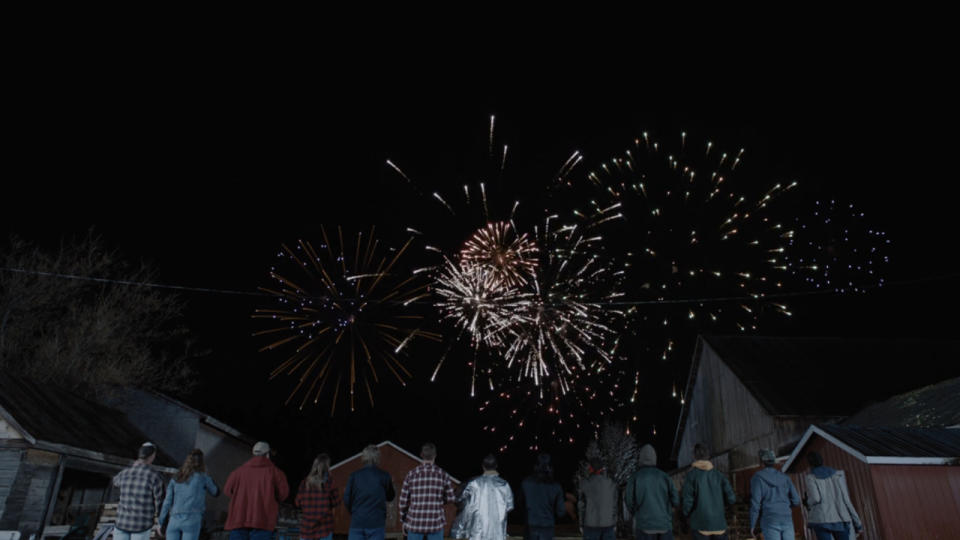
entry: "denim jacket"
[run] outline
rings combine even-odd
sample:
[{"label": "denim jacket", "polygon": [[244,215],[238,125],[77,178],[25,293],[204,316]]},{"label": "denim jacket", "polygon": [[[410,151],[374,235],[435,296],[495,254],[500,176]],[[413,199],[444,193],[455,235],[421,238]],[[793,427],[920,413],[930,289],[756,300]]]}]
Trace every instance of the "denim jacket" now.
[{"label": "denim jacket", "polygon": [[219,496],[220,490],[214,481],[205,473],[195,472],[185,483],[178,483],[175,479],[171,479],[167,487],[165,499],[160,512],[159,523],[163,525],[168,515],[185,514],[204,514],[206,505],[206,492],[213,496]]}]

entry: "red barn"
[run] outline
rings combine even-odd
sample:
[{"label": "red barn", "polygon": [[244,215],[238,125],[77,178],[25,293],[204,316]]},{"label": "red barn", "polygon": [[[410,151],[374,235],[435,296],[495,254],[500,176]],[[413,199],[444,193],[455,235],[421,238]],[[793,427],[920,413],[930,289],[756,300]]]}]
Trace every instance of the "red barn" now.
[{"label": "red barn", "polygon": [[[387,504],[386,533],[387,538],[399,538],[403,536],[399,516],[398,505],[399,493],[404,479],[408,472],[423,463],[419,457],[389,441],[384,441],[377,445],[380,452],[380,460],[379,467],[390,474],[397,496],[393,501]],[[331,475],[342,494],[347,484],[350,474],[362,467],[361,452],[336,464],[331,467]],[[342,504],[336,510],[334,516],[334,533],[346,535],[349,531],[350,515]],[[449,534],[450,528],[456,514],[456,509],[454,505],[448,505],[446,512],[446,526],[445,533]],[[456,491],[461,482],[451,476]]]},{"label": "red barn", "polygon": [[[960,465],[960,429],[933,428],[818,426],[809,426],[804,436],[784,463],[782,469],[790,475],[801,494],[805,492],[805,476],[808,471],[806,460],[800,458],[810,451],[816,451],[823,457],[825,465],[845,471],[851,499],[864,524],[864,539],[960,539]],[[813,538],[810,529],[805,529],[807,539]]]}]

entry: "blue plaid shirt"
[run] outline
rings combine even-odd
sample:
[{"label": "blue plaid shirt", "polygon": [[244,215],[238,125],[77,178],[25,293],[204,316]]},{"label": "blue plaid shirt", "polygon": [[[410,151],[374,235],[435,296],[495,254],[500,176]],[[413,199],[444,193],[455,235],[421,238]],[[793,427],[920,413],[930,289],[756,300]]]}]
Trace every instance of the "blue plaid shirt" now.
[{"label": "blue plaid shirt", "polygon": [[114,477],[113,484],[120,489],[120,493],[116,528],[128,532],[141,532],[150,529],[155,523],[155,518],[159,512],[163,496],[163,482],[161,476],[144,463],[137,461],[130,467],[123,470]]}]

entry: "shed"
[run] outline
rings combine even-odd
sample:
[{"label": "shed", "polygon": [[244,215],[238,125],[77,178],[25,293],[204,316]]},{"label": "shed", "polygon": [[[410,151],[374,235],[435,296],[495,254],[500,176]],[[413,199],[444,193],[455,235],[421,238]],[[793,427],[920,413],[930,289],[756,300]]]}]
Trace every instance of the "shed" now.
[{"label": "shed", "polygon": [[[782,455],[788,452],[811,424],[821,425],[839,423],[872,402],[878,402],[900,392],[960,375],[960,340],[894,340],[703,335],[697,339],[673,447],[673,457],[681,470],[691,464],[693,446],[699,442],[708,444],[713,454],[713,461],[719,470],[743,473],[734,475],[735,487],[743,495],[761,448],[784,449]],[[890,369],[909,362],[911,370]]]},{"label": "shed", "polygon": [[[400,490],[407,473],[422,463],[421,459],[412,453],[389,441],[385,441],[376,445],[380,451],[380,460],[379,467],[390,474],[396,493],[395,499],[387,505],[386,533],[388,537],[401,538],[403,534],[398,511],[398,503]],[[348,481],[350,474],[362,467],[361,452],[335,464],[331,468],[331,477],[342,495]],[[334,512],[334,533],[347,535],[349,531],[350,515],[342,504]],[[445,533],[449,533],[452,524],[456,514],[456,509],[453,504],[446,507],[446,524]],[[455,488],[462,484],[459,480],[450,476]]]},{"label": "shed", "polygon": [[[960,538],[960,429],[813,425],[808,428],[781,468],[790,475],[801,494],[805,492],[805,474],[809,468],[803,456],[810,450],[822,454],[825,465],[845,471],[852,502],[863,520],[865,531],[863,538],[892,540],[909,538],[950,539]],[[806,539],[811,540],[815,537],[806,529]]]},{"label": "shed", "polygon": [[[92,518],[93,526],[104,502],[116,500],[117,496],[111,481],[114,475],[134,461],[136,451],[148,437],[130,422],[122,412],[92,401],[57,386],[7,374],[0,374],[0,530],[19,530],[24,539],[35,533],[40,537],[60,537],[79,516],[85,514]],[[158,443],[158,455],[153,467],[165,473],[175,473],[177,464]]]}]

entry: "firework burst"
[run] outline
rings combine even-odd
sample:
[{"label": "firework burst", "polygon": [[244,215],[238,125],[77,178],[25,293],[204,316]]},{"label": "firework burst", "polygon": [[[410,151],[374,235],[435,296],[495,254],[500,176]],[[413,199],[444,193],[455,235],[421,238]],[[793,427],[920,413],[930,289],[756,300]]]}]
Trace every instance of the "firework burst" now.
[{"label": "firework burst", "polygon": [[422,329],[423,317],[409,311],[410,304],[428,295],[427,285],[397,268],[397,263],[410,246],[411,238],[399,250],[385,249],[371,231],[370,235],[357,234],[354,242],[345,241],[342,229],[338,227],[332,242],[325,229],[321,228],[322,242],[317,250],[309,241],[299,240],[292,249],[284,244],[278,256],[286,270],[272,269],[270,275],[276,287],[260,289],[272,295],[276,301],[275,307],[256,309],[253,318],[266,321],[272,328],[256,332],[254,336],[273,336],[274,340],[259,350],[263,352],[285,347],[295,347],[294,353],[272,371],[271,377],[300,375],[287,400],[288,404],[300,393],[300,408],[311,401],[315,404],[329,397],[331,416],[336,412],[338,403],[343,399],[351,411],[355,410],[358,391],[363,391],[372,407],[374,403],[374,386],[384,376],[395,378],[401,385],[411,376],[399,355],[416,338],[439,340],[439,335]]},{"label": "firework burst", "polygon": [[466,242],[460,252],[460,257],[465,265],[475,265],[483,269],[504,286],[509,287],[517,287],[525,285],[530,277],[536,272],[538,246],[525,234],[517,235],[511,222],[493,222],[475,232]]}]

